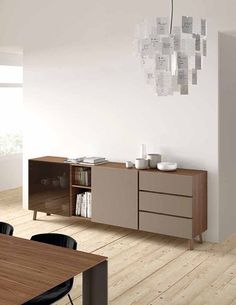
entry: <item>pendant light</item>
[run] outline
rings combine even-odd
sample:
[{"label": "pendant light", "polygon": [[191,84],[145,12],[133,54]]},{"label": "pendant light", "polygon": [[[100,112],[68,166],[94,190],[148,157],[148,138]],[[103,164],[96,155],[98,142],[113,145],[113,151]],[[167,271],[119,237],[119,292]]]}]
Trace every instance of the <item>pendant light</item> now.
[{"label": "pendant light", "polygon": [[167,17],[158,17],[151,21],[146,19],[137,26],[137,44],[138,52],[146,77],[148,83],[153,85],[158,96],[164,96],[173,95],[176,91],[182,95],[188,95],[190,85],[197,85],[198,79],[198,71],[202,69],[203,58],[207,56],[207,42],[206,37],[207,28],[206,19],[200,19],[194,22],[193,17],[182,16],[182,24],[179,26],[173,26],[174,10],[174,0],[171,1],[170,23]]}]

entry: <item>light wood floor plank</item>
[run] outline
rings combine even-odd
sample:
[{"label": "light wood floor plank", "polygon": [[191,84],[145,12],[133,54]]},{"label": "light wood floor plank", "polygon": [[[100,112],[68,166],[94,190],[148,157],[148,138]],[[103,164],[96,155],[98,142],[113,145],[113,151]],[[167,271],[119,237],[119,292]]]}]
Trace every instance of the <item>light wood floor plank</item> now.
[{"label": "light wood floor plank", "polygon": [[[176,255],[164,257],[163,259],[156,258],[161,261],[159,263],[159,268],[153,268],[153,272],[149,276],[142,280],[130,289],[124,293],[113,300],[112,300],[111,304],[114,305],[122,304],[125,300],[126,305],[133,304],[148,304],[152,302],[159,295],[173,285],[187,273],[194,269],[201,261],[205,259],[207,254],[206,250],[211,245],[205,243],[199,246],[198,250],[192,251],[188,251],[183,247],[182,251],[177,251]],[[175,252],[172,246],[171,252]]]},{"label": "light wood floor plank", "polygon": [[236,305],[236,298],[234,298],[234,300],[229,304],[232,305]]},{"label": "light wood floor plank", "polygon": [[227,244],[227,248],[222,249],[218,250],[219,245],[214,245],[210,250],[206,260],[205,259],[202,263],[189,273],[188,273],[171,287],[164,292],[154,301],[151,303],[154,305],[158,304],[159,305],[173,304],[178,305],[192,304],[193,300],[203,294],[205,288],[207,292],[212,282],[219,276],[232,265],[235,261],[235,257],[231,255],[227,255],[227,250],[230,251],[231,247],[234,248],[234,243]]}]

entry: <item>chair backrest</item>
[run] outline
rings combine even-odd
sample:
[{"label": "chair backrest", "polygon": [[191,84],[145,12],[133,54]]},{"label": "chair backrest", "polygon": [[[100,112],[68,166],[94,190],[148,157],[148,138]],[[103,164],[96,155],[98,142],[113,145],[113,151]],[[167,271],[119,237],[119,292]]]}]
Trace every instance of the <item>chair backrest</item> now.
[{"label": "chair backrest", "polygon": [[[42,234],[33,235],[30,239],[39,242],[45,243],[57,246],[59,246],[76,250],[77,248],[77,242],[71,237],[63,234],[53,233],[44,233]],[[68,294],[71,289],[73,285],[74,278],[71,278],[63,283],[67,288]]]},{"label": "chair backrest", "polygon": [[33,235],[31,238],[31,240],[32,240],[44,243],[51,244],[57,246],[59,246],[76,250],[77,248],[77,242],[71,237],[63,234],[53,233],[44,233],[42,234]]},{"label": "chair backrest", "polygon": [[9,224],[4,222],[0,222],[0,233],[3,234],[9,235],[13,235],[14,230],[13,226]]}]

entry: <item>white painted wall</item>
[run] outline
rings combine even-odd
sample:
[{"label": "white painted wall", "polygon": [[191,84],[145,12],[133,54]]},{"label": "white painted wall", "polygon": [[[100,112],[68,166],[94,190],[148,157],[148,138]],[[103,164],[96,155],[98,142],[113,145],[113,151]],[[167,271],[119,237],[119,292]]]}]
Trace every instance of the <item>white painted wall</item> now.
[{"label": "white painted wall", "polygon": [[169,15],[169,1],[159,0],[104,0],[98,1],[66,0],[32,1],[0,0],[0,45],[23,44],[24,48],[24,102],[27,115],[24,144],[25,168],[27,158],[46,154],[67,156],[72,154],[79,155],[89,154],[104,155],[113,160],[134,160],[138,153],[140,143],[146,143],[149,152],[161,152],[166,160],[176,160],[180,166],[205,169],[209,171],[208,202],[208,220],[209,228],[206,238],[212,241],[219,241],[218,160],[218,79],[217,34],[219,30],[226,30],[236,27],[236,20],[234,14],[236,7],[235,0],[222,1],[210,0],[176,0],[175,23],[181,23],[181,15],[205,16],[208,20],[208,57],[203,70],[199,75],[199,85],[191,89],[190,96],[156,97],[151,88],[146,85],[138,60],[133,54],[133,41],[135,25],[143,18]]},{"label": "white painted wall", "polygon": [[235,219],[236,213],[236,204],[235,191],[236,181],[235,177],[236,167],[235,159],[236,153],[236,142],[235,137],[236,125],[235,121],[236,107],[236,78],[235,74],[236,68],[236,32],[223,32],[219,34],[219,173],[220,214],[219,224],[220,240],[236,232],[236,223]]},{"label": "white painted wall", "polygon": [[8,52],[11,51],[5,48],[1,48],[0,46],[0,65],[17,66],[22,66],[23,64],[23,54],[19,52],[20,53],[13,52],[15,51]]},{"label": "white painted wall", "polygon": [[0,158],[0,191],[16,188],[22,186],[22,167],[23,161],[22,154],[14,154],[16,155],[2,156]]}]

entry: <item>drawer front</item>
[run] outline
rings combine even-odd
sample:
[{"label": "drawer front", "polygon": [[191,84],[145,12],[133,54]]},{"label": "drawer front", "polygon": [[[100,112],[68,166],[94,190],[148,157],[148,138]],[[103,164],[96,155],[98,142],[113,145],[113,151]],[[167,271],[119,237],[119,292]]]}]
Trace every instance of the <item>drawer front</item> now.
[{"label": "drawer front", "polygon": [[188,196],[192,196],[192,176],[180,175],[171,173],[153,172],[148,172],[140,171],[139,174],[139,189],[142,190],[164,193],[183,195]]},{"label": "drawer front", "polygon": [[183,218],[171,216],[154,214],[152,213],[143,212],[139,212],[139,229],[145,231],[178,237],[191,239],[193,234],[192,233],[192,219]]},{"label": "drawer front", "polygon": [[139,191],[139,208],[140,210],[171,215],[180,216],[192,218],[192,198],[163,194],[154,193],[146,192],[141,191],[140,193]]}]

